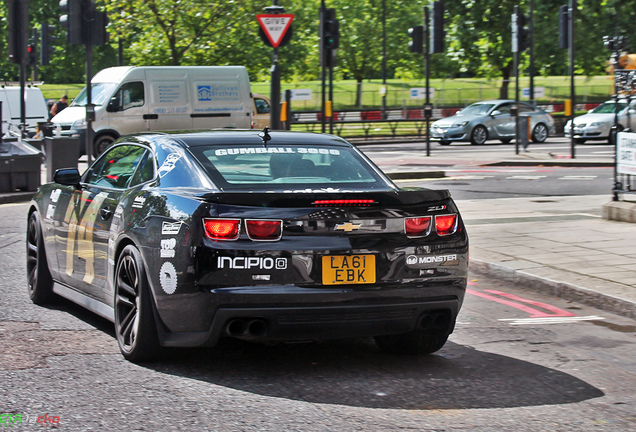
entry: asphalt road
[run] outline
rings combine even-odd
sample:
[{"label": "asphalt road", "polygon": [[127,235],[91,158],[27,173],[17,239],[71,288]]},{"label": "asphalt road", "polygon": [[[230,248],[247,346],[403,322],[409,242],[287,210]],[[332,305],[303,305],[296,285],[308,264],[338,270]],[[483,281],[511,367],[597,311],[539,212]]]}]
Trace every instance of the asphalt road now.
[{"label": "asphalt road", "polygon": [[[481,277],[471,277],[469,291],[454,334],[444,348],[432,356],[395,356],[378,351],[370,339],[274,346],[266,346],[228,341],[213,349],[176,350],[157,364],[133,365],[120,356],[111,324],[64,300],[49,309],[31,304],[26,293],[24,236],[26,204],[0,206],[0,218],[4,225],[0,238],[0,372],[1,388],[0,413],[22,414],[25,418],[47,420],[61,431],[187,430],[198,431],[448,431],[465,430],[488,431],[619,431],[635,429],[636,407],[635,322],[573,303],[524,292],[517,287]],[[43,430],[38,423],[12,427],[12,430]]]},{"label": "asphalt road", "polygon": [[469,199],[479,199],[584,195],[600,195],[607,194],[609,199],[612,190],[614,170],[609,167],[512,167],[501,166],[467,167],[457,166],[445,169],[446,178],[437,178],[406,180],[393,180],[402,187],[410,186],[425,187],[435,189],[449,189],[454,199],[458,200]]}]

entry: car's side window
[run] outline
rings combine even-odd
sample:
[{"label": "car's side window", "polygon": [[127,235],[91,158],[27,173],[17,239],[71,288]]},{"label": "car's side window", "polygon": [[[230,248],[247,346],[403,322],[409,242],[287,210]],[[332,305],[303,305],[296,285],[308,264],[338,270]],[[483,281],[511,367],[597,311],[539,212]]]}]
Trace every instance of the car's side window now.
[{"label": "car's side window", "polygon": [[134,175],[130,182],[130,186],[133,186],[144,183],[153,179],[154,177],[154,166],[153,159],[150,152],[146,152],[138,166],[137,170]]},{"label": "car's side window", "polygon": [[134,145],[118,145],[108,150],[91,168],[87,173],[84,181],[88,184],[102,187],[117,188],[126,188],[130,180],[142,159],[148,151],[142,147]]},{"label": "car's side window", "polygon": [[270,112],[270,107],[266,100],[265,100],[261,98],[254,98],[255,108],[256,106],[256,112],[259,114],[266,114]]},{"label": "car's side window", "polygon": [[534,112],[534,108],[532,106],[523,104],[520,104],[520,113],[523,113]]},{"label": "car's side window", "polygon": [[496,109],[499,111],[503,114],[510,114],[511,104],[502,104]]},{"label": "car's side window", "polygon": [[144,86],[143,82],[129,82],[123,84],[118,91],[117,94],[119,105],[121,111],[136,107],[140,107],[144,105]]}]

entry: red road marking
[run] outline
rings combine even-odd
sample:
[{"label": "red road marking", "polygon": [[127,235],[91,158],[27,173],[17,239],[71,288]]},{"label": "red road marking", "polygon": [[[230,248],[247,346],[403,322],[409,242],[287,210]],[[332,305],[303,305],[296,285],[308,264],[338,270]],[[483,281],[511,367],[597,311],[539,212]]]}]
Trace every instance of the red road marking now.
[{"label": "red road marking", "polygon": [[[527,299],[511,294],[495,290],[486,290],[486,291],[501,297],[499,297],[470,289],[467,289],[466,292],[473,295],[518,309],[528,313],[530,318],[564,317],[569,317],[576,316],[576,314],[570,312],[551,305]],[[554,313],[547,313],[525,305],[522,303],[526,303],[539,307]]]}]

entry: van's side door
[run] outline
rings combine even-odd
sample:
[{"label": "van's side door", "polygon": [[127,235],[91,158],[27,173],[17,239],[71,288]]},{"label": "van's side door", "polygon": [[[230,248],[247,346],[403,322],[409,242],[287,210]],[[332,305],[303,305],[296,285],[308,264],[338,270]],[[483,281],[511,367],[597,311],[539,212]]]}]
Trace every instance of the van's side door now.
[{"label": "van's side door", "polygon": [[140,81],[123,82],[116,91],[111,99],[107,108],[108,114],[108,126],[122,135],[149,130],[149,122],[152,116],[148,110],[149,104],[147,103],[146,86],[144,82]]}]

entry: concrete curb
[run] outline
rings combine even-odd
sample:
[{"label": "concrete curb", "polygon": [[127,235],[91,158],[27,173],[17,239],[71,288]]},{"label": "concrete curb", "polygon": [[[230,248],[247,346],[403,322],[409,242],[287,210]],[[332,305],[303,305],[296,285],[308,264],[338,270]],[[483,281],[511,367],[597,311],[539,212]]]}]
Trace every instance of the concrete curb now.
[{"label": "concrete curb", "polygon": [[612,296],[570,283],[557,281],[531,274],[495,263],[491,263],[471,258],[469,269],[475,273],[494,278],[524,285],[524,287],[542,294],[552,295],[570,301],[579,302],[598,309],[636,320],[636,304],[628,300]]},{"label": "concrete curb", "polygon": [[532,160],[506,160],[482,164],[482,166],[538,166],[561,167],[614,167],[615,163],[612,161],[590,161],[571,159],[554,159],[552,160],[538,159]]},{"label": "concrete curb", "polygon": [[0,204],[17,203],[26,202],[30,201],[33,196],[34,196],[35,192],[15,192],[13,193],[0,194]]},{"label": "concrete curb", "polygon": [[386,173],[388,177],[394,180],[412,179],[433,178],[442,178],[446,177],[445,171],[424,171],[426,172],[418,171],[409,172],[407,171],[400,171],[398,172],[390,172]]}]

